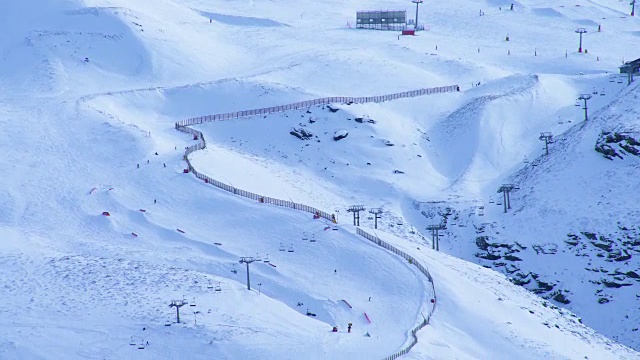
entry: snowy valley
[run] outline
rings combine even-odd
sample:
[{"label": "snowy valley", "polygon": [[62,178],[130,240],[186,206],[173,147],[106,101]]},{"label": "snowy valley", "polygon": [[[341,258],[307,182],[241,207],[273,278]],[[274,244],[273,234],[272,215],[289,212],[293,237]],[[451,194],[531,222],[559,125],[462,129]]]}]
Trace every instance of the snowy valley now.
[{"label": "snowy valley", "polygon": [[[137,359],[385,359],[409,348],[406,359],[639,359],[640,227],[636,208],[640,145],[638,80],[628,84],[626,75],[618,74],[621,63],[640,57],[640,21],[629,15],[627,2],[600,0],[571,2],[523,1],[512,4],[486,0],[471,8],[462,0],[421,4],[419,19],[426,29],[404,37],[399,32],[356,29],[353,21],[357,10],[416,10],[409,0],[292,3],[288,1],[118,0],[31,0],[6,4],[0,16],[0,110],[3,178],[0,194],[0,276],[4,297],[0,335],[0,359]],[[327,97],[372,97],[448,86],[447,91],[384,101],[335,101],[252,116],[237,116],[192,125],[187,135],[175,123],[197,117],[273,107]],[[264,197],[321,209],[328,217],[313,218],[312,213],[266,203]],[[230,189],[260,194],[258,201],[220,189],[194,175],[194,170]],[[349,206],[363,205],[359,227],[375,240],[358,235]],[[509,210],[498,188],[513,184]],[[438,252],[427,226],[441,226]],[[578,53],[576,28],[585,28],[583,52]],[[403,257],[374,243],[381,240],[408,255]],[[587,120],[579,94],[589,95]],[[201,137],[207,146],[185,156],[185,149],[203,144]],[[543,134],[551,135],[546,155]],[[427,267],[431,281],[417,265]]]}]

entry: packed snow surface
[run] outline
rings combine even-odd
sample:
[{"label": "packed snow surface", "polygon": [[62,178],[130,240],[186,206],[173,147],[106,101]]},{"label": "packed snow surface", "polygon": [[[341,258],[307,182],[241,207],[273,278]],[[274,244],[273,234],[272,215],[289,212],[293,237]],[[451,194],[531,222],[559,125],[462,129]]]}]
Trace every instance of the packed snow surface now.
[{"label": "packed snow surface", "polygon": [[[4,302],[0,306],[0,358],[18,359],[211,359],[378,359],[405,348],[434,300],[437,309],[406,358],[579,359],[637,359],[637,284],[638,265],[632,243],[591,258],[564,250],[567,233],[610,237],[615,229],[637,229],[635,182],[638,160],[630,153],[610,161],[592,149],[603,131],[637,133],[637,88],[615,74],[621,61],[637,58],[640,26],[625,3],[608,1],[558,2],[522,1],[513,4],[490,1],[472,8],[460,0],[422,5],[419,22],[429,29],[413,37],[391,32],[354,29],[355,11],[369,9],[415,10],[407,1],[270,1],[31,0],[6,2],[0,15],[0,112],[3,179],[0,194],[0,267]],[[273,106],[328,96],[371,96],[458,83],[462,91],[380,103],[321,106],[196,126],[206,137],[208,147],[189,156],[196,170],[236,188],[316,207],[338,216],[337,226],[302,212],[238,198],[184,173],[184,148],[197,142],[174,129],[174,122],[196,116]],[[477,258],[481,223],[489,231],[486,249],[520,249],[518,271],[554,287],[573,301],[563,305],[544,293],[545,299],[511,283],[504,275],[471,262],[505,272],[517,265]],[[428,280],[407,261],[355,234],[347,207],[355,204],[384,209],[378,231],[366,210],[360,222],[369,232],[410,254],[432,271],[436,297]],[[518,183],[520,190],[512,194],[513,209],[505,216],[498,205],[497,187],[504,182]],[[446,212],[448,227],[435,253],[425,226],[437,223]],[[594,95],[589,104],[592,123],[584,123],[575,98],[580,92]],[[552,132],[558,139],[547,158],[542,158],[540,132]],[[628,280],[584,276],[583,267],[628,275]],[[577,26],[589,29],[583,41],[588,53],[577,53]],[[304,141],[289,134],[292,128],[306,128],[314,137]],[[247,289],[247,268],[240,257],[259,259],[249,265],[251,290]],[[175,303],[183,304],[177,324]],[[615,281],[629,284],[598,289]]]}]

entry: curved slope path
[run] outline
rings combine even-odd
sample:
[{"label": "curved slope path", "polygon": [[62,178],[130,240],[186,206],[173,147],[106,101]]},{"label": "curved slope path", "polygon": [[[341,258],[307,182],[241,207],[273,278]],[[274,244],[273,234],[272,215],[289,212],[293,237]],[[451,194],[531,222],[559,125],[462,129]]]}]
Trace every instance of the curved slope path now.
[{"label": "curved slope path", "polygon": [[[328,220],[332,220],[334,215],[307,205],[260,195],[225,184],[198,172],[192,165],[187,156],[193,152],[207,148],[203,133],[188,126],[222,120],[229,120],[258,115],[263,115],[291,110],[308,108],[317,105],[336,103],[376,103],[398,99],[434,94],[459,91],[459,86],[453,85],[440,87],[420,89],[406,92],[370,97],[328,97],[274,107],[248,110],[199,117],[186,119],[175,123],[176,130],[193,135],[193,140],[200,140],[197,144],[185,148],[184,160],[188,163],[184,173],[190,172],[203,181],[229,192],[264,203],[287,207],[311,213]],[[422,273],[426,276],[431,286],[431,305],[426,318],[410,331],[412,339],[410,343],[395,353],[384,358],[384,360],[392,360],[408,353],[418,340],[415,333],[428,324],[431,316],[435,310],[436,298],[433,280],[428,270],[413,257],[357,227],[357,234],[378,245],[402,257],[417,268]]]}]

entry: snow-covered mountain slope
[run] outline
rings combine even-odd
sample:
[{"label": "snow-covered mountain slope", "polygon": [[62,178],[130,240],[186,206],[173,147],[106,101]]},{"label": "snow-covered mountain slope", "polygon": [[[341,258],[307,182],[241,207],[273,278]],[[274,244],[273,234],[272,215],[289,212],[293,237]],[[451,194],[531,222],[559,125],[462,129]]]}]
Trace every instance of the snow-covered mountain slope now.
[{"label": "snow-covered mountain slope", "polygon": [[[56,1],[34,0],[8,4],[2,13],[0,96],[3,180],[0,195],[0,271],[4,292],[0,358],[183,358],[278,358],[381,358],[404,347],[432,296],[423,276],[399,258],[353,234],[350,226],[331,227],[304,214],[251,202],[214,189],[183,172],[182,149],[193,142],[173,129],[174,122],[184,117],[286,103],[326,95],[370,95],[458,83],[467,91],[379,104],[341,106],[336,114],[320,108],[265,118],[203,125],[211,149],[193,155],[193,162],[207,174],[246,188],[339,212],[340,223],[345,222],[344,206],[355,203],[385,205],[385,219],[402,238],[397,246],[406,246],[420,236],[390,217],[410,219],[413,201],[454,196],[475,199],[486,187],[463,187],[482,163],[470,150],[454,164],[440,159],[458,159],[442,152],[453,144],[430,134],[447,134],[452,113],[483,97],[496,97],[486,108],[510,100],[514,106],[499,111],[514,113],[533,94],[540,94],[527,110],[551,115],[568,110],[562,99],[573,99],[572,90],[593,81],[571,77],[578,71],[595,73],[633,52],[622,46],[594,61],[595,54],[564,57],[562,36],[548,42],[548,54],[531,57],[525,31],[514,30],[508,49],[496,29],[527,23],[528,30],[548,36],[559,27],[545,12],[522,4],[512,13],[485,10],[492,23],[476,18],[475,11],[459,14],[460,4],[438,4],[424,17],[431,30],[411,39],[394,33],[347,29],[356,9],[371,8],[371,2],[320,1],[292,6],[290,2],[131,1],[117,0]],[[590,358],[638,358],[637,353],[572,322],[573,315],[543,308],[540,301],[479,267],[430,252],[420,257],[433,271],[439,305],[432,324],[419,332],[420,342],[410,356],[419,357]],[[489,118],[490,129],[507,128],[498,138],[513,134],[529,141],[521,150],[524,155],[539,142],[525,135],[557,120],[541,119],[530,126],[507,127],[499,118]],[[480,321],[505,306],[494,301],[496,292],[508,294],[510,318],[494,322],[490,333]],[[251,264],[252,292],[245,289],[245,269],[237,263],[241,256],[268,256],[272,267],[263,261]],[[303,121],[322,141],[307,145],[287,133]],[[586,7],[583,11],[563,9],[571,26],[591,13],[614,15],[617,10]],[[454,13],[459,22],[473,24],[483,40],[480,54],[469,42],[469,29],[450,21]],[[637,37],[621,19],[605,24],[605,31],[621,30],[620,42]],[[517,160],[505,160],[483,181],[488,183],[504,176]],[[172,323],[175,313],[169,302],[183,299],[190,303],[181,308],[182,325]],[[348,130],[349,136],[337,143],[330,139],[335,130]],[[376,3],[381,8],[407,7],[402,1]],[[491,140],[467,132],[478,148]],[[465,280],[471,272],[479,274],[475,283]],[[351,335],[343,330],[349,321],[355,325]],[[548,95],[551,90],[565,89],[560,97]],[[377,122],[356,122],[362,115]],[[604,37],[593,42],[604,46],[609,41]],[[318,241],[303,241],[304,232]],[[477,79],[483,86],[469,88]]]}]

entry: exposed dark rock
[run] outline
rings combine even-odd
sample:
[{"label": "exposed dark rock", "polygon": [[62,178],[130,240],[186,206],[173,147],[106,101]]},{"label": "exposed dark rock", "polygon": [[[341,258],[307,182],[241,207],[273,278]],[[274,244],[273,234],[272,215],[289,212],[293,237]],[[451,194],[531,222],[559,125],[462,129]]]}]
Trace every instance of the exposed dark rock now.
[{"label": "exposed dark rock", "polygon": [[553,290],[553,289],[555,285],[538,280],[536,280],[538,287],[537,289],[534,289],[531,291],[537,294],[545,293],[550,291]]},{"label": "exposed dark rock", "polygon": [[625,261],[631,259],[632,256],[629,254],[625,255],[623,255],[618,257],[613,260],[617,261]]},{"label": "exposed dark rock", "polygon": [[516,256],[510,255],[504,255],[503,259],[510,261],[522,261],[522,259]]},{"label": "exposed dark rock", "polygon": [[347,137],[349,133],[345,130],[338,130],[334,133],[333,137],[333,141],[338,141]]},{"label": "exposed dark rock", "polygon": [[605,244],[593,242],[591,242],[593,245],[599,248],[608,252],[612,251],[612,249],[611,244]]},{"label": "exposed dark rock", "polygon": [[571,301],[565,297],[565,296],[562,292],[558,291],[552,298],[557,302],[564,304],[569,304]]},{"label": "exposed dark rock", "polygon": [[625,286],[630,286],[633,284],[625,283],[621,283],[611,282],[604,280],[603,279],[602,283],[605,287],[612,288],[619,288]]},{"label": "exposed dark rock", "polygon": [[307,140],[313,137],[312,133],[302,128],[292,128],[290,132],[290,134],[302,140]]},{"label": "exposed dark rock", "polygon": [[617,152],[613,146],[617,145],[622,154],[631,154],[636,156],[640,156],[640,149],[637,148],[640,144],[629,132],[608,132],[602,131],[597,141],[596,140],[595,150],[603,155],[607,159],[613,160],[613,157],[617,157],[623,159],[622,155]]},{"label": "exposed dark rock", "polygon": [[485,254],[477,253],[475,256],[479,258],[489,260],[493,260],[491,261],[497,260],[501,258],[501,256],[496,254],[491,254],[487,253]]},{"label": "exposed dark rock", "polygon": [[636,272],[632,271],[627,271],[629,272],[625,273],[629,278],[633,278],[636,279],[640,278],[640,274],[639,276]]},{"label": "exposed dark rock", "polygon": [[487,251],[486,250],[488,249],[489,245],[487,241],[488,237],[489,236],[478,236],[480,237],[476,237],[476,244],[479,249]]}]

